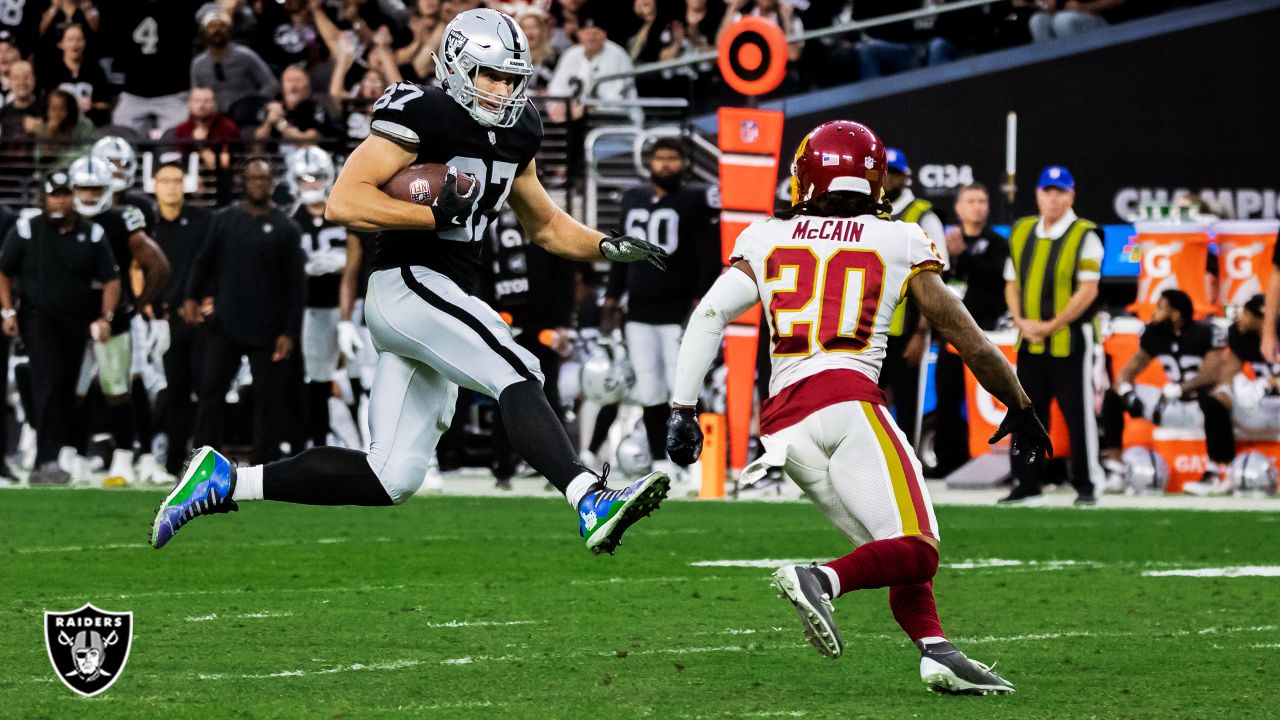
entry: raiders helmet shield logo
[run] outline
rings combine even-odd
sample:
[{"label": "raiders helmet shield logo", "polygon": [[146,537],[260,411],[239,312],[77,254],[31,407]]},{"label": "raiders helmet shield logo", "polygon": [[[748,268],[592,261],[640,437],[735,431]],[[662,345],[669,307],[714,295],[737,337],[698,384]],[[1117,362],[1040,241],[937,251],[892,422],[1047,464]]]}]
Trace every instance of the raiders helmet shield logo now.
[{"label": "raiders helmet shield logo", "polygon": [[467,38],[463,33],[455,29],[450,32],[445,41],[445,59],[456,58],[458,54],[467,43]]},{"label": "raiders helmet shield logo", "polygon": [[411,201],[416,204],[427,205],[431,205],[431,195],[429,182],[424,178],[419,177],[412,180],[409,186],[409,193]]},{"label": "raiders helmet shield logo", "polygon": [[45,638],[48,655],[57,677],[71,690],[86,697],[98,695],[113,685],[125,667],[131,647],[132,629],[132,612],[108,612],[87,604],[72,612],[45,612]]}]

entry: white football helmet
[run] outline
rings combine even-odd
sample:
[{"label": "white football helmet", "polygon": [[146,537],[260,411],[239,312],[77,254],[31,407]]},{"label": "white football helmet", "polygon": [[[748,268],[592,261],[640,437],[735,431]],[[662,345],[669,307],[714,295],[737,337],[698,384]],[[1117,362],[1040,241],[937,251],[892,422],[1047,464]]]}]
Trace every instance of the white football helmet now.
[{"label": "white football helmet", "polygon": [[[79,214],[93,218],[109,209],[113,202],[113,174],[110,166],[104,161],[92,156],[82,156],[72,163],[68,172],[71,187],[74,194],[74,206]],[[102,193],[94,199],[86,199],[80,191],[100,189]]]},{"label": "white football helmet", "polygon": [[590,351],[587,358],[583,361],[580,382],[584,396],[602,406],[614,404],[624,400],[635,381],[634,372],[620,344],[602,342]]},{"label": "white football helmet", "polygon": [[117,136],[105,136],[97,141],[91,148],[91,156],[106,162],[112,171],[112,191],[117,192],[122,192],[132,186],[136,178],[138,166],[136,153],[130,144],[122,138]]},{"label": "white football helmet", "polygon": [[1125,467],[1124,478],[1124,485],[1131,494],[1160,494],[1165,491],[1169,475],[1169,468],[1167,462],[1160,454],[1145,446],[1134,446],[1122,453]]},{"label": "white football helmet", "polygon": [[1229,480],[1235,492],[1248,495],[1274,495],[1277,490],[1277,467],[1270,457],[1260,452],[1252,451],[1238,455],[1232,462],[1229,471]]},{"label": "white football helmet", "polygon": [[[448,24],[442,36],[439,56],[433,53],[437,76],[448,93],[481,125],[506,128],[514,125],[528,102],[525,92],[533,72],[529,43],[523,31],[511,17],[499,11],[482,8],[462,12]],[[505,97],[477,89],[475,81],[480,68],[487,68],[518,76],[509,96]]]},{"label": "white football helmet", "polygon": [[637,479],[649,473],[653,468],[654,461],[649,446],[647,434],[643,425],[639,425],[620,441],[616,450],[616,463],[619,471],[628,479]]},{"label": "white football helmet", "polygon": [[293,153],[288,162],[287,179],[295,198],[305,206],[324,202],[332,188],[336,175],[335,167],[331,155],[320,147],[308,146]]}]

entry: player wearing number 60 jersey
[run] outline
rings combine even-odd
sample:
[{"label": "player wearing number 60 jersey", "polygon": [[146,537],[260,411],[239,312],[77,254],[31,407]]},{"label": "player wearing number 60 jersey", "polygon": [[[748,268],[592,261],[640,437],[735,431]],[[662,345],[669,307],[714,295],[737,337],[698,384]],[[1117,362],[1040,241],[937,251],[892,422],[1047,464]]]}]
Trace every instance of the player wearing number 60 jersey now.
[{"label": "player wearing number 60 jersey", "polygon": [[1006,359],[986,339],[958,299],[947,290],[938,275],[943,263],[933,242],[916,224],[881,220],[885,151],[877,135],[859,123],[835,121],[820,125],[801,142],[793,166],[793,208],[747,227],[738,239],[730,269],[720,276],[694,313],[681,346],[667,440],[671,459],[685,466],[699,455],[702,441],[694,407],[701,382],[716,353],[725,324],[759,301],[768,312],[773,372],[760,420],[764,456],[743,472],[749,476],[775,465],[796,481],[856,550],[821,566],[785,566],[775,574],[775,585],[800,613],[809,640],[826,656],[839,657],[844,647],[832,618],[831,599],[854,590],[889,586],[892,613],[921,652],[921,677],[931,689],[944,692],[995,693],[1012,692],[1012,685],[985,666],[968,659],[944,638],[933,599],[932,580],[938,564],[938,526],[915,454],[885,406],[877,384],[894,309],[910,295],[930,321],[954,345],[985,387],[1011,408],[993,441],[1013,433],[1013,451],[1037,457],[1048,449],[1048,439]]},{"label": "player wearing number 60 jersey", "polygon": [[[533,71],[528,40],[512,18],[495,10],[481,9],[460,13],[445,29],[435,67],[444,89],[402,83],[391,85],[375,104],[370,136],[348,157],[328,199],[324,216],[355,231],[379,232],[365,306],[366,319],[379,360],[370,396],[370,452],[318,447],[281,462],[235,470],[210,448],[199,452],[154,521],[153,543],[160,548],[193,516],[235,509],[237,500],[263,499],[319,505],[388,505],[406,501],[422,483],[438,438],[451,422],[458,385],[496,397],[513,447],[567,497],[579,516],[579,530],[592,552],[613,552],[628,526],[656,508],[667,492],[668,478],[658,471],[625,488],[611,491],[600,477],[584,467],[542,391],[542,374],[535,356],[514,341],[510,329],[490,307],[472,295],[483,235],[491,217],[508,201],[530,240],[551,252],[575,260],[649,261],[661,267],[665,251],[653,244],[630,236],[606,236],[575,221],[553,203],[537,177],[534,159],[542,138],[541,120],[523,92]],[[401,170],[415,163],[443,163],[472,176],[475,184],[464,197],[458,193],[456,179],[443,183],[430,207],[394,199],[379,189]]]}]

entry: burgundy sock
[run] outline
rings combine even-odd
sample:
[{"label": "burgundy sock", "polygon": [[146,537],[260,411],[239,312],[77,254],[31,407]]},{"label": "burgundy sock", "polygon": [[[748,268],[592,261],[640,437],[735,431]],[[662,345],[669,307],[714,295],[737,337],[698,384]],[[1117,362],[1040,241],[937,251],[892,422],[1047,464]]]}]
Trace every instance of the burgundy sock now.
[{"label": "burgundy sock", "polygon": [[936,572],[938,563],[938,551],[927,542],[909,537],[901,537],[871,542],[861,546],[848,555],[824,564],[835,572],[840,582],[839,595],[855,590],[908,585],[929,582]]},{"label": "burgundy sock", "polygon": [[907,585],[896,585],[889,588],[889,603],[895,619],[913,642],[918,642],[921,638],[932,637],[945,637],[938,618],[931,579],[926,582]]}]

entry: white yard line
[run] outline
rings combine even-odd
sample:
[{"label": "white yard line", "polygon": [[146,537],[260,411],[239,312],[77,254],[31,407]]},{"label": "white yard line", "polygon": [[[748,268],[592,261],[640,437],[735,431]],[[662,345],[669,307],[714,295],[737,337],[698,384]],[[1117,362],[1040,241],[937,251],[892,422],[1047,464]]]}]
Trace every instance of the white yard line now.
[{"label": "white yard line", "polygon": [[479,621],[455,620],[454,621],[438,622],[429,622],[424,624],[423,627],[430,628],[454,628],[469,627],[510,626],[539,624],[543,621],[527,620],[495,621]]},{"label": "white yard line", "polygon": [[220,615],[213,613],[206,615],[185,617],[185,620],[189,622],[205,622],[219,620],[260,619],[288,617],[293,617],[293,612],[277,612],[264,611],[260,612],[246,613],[238,614]]},{"label": "white yard line", "polygon": [[1223,567],[1211,567],[1165,570],[1151,570],[1142,572],[1142,576],[1153,577],[1224,577],[1228,578],[1243,577],[1280,577],[1280,566],[1227,566]]}]

